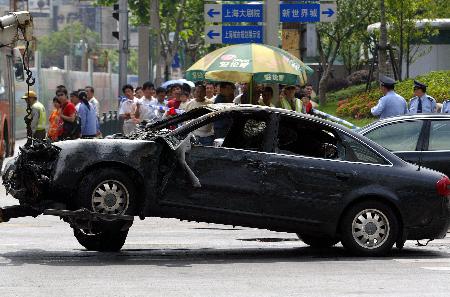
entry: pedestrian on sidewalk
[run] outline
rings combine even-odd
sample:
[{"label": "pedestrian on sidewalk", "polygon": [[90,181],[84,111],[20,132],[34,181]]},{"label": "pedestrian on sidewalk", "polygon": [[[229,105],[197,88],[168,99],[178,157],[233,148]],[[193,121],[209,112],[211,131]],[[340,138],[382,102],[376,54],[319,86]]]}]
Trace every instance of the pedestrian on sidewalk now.
[{"label": "pedestrian on sidewalk", "polygon": [[67,97],[68,92],[65,87],[57,88],[57,94],[58,100],[61,105],[61,112],[60,116],[63,121],[63,131],[60,138],[61,140],[68,139],[76,139],[80,137],[80,128],[79,121],[77,121],[77,114],[75,106]]},{"label": "pedestrian on sidewalk", "polygon": [[37,100],[37,96],[34,91],[30,91],[25,93],[22,99],[24,99],[31,108],[31,115],[27,115],[31,121],[32,137],[38,139],[45,139],[46,135],[46,131],[45,129],[47,117],[46,112],[44,105]]},{"label": "pedestrian on sidewalk", "polygon": [[371,108],[371,113],[375,116],[379,116],[381,120],[384,118],[406,114],[408,112],[406,100],[401,96],[394,91],[396,83],[394,79],[383,75],[380,79],[380,91],[383,93],[383,97],[380,98],[376,106]]},{"label": "pedestrian on sidewalk", "polygon": [[97,117],[100,119],[100,105],[99,101],[95,96],[94,92],[94,88],[91,86],[86,86],[85,89],[89,103],[93,105],[95,108]]},{"label": "pedestrian on sidewalk", "polygon": [[63,130],[63,124],[62,120],[60,116],[61,110],[61,106],[59,102],[57,97],[55,96],[53,99],[53,103],[54,109],[51,114],[49,118],[49,128],[47,136],[52,141],[57,141],[62,134]]},{"label": "pedestrian on sidewalk", "polygon": [[[194,93],[194,99],[187,104],[186,111],[189,111],[193,109],[213,103],[213,101],[206,98],[206,89],[204,85],[196,85]],[[197,137],[200,144],[204,146],[212,146],[214,141],[214,135],[213,122],[203,126],[192,132]]]},{"label": "pedestrian on sidewalk", "polygon": [[153,83],[148,81],[143,84],[143,97],[137,101],[136,105],[136,109],[135,116],[140,122],[145,121],[148,123],[150,123],[156,120],[157,116],[156,104],[157,102],[156,98],[153,98],[152,94],[153,94],[154,87]]},{"label": "pedestrian on sidewalk", "polygon": [[78,92],[78,96],[80,103],[78,110],[78,116],[80,117],[81,129],[81,138],[90,139],[95,138],[97,134],[97,118],[94,105],[90,104],[87,97],[87,92],[83,91]]},{"label": "pedestrian on sidewalk", "polygon": [[436,100],[432,97],[426,94],[427,87],[428,86],[424,84],[415,80],[414,81],[414,93],[415,97],[411,98],[409,106],[409,113],[413,114],[418,113],[435,113],[437,109]]},{"label": "pedestrian on sidewalk", "polygon": [[258,101],[259,105],[264,106],[275,107],[272,102],[273,98],[273,91],[272,87],[268,86],[266,86],[263,91],[262,94],[262,99],[261,99]]},{"label": "pedestrian on sidewalk", "polygon": [[134,91],[133,86],[127,84],[121,88],[126,98],[120,105],[119,116],[121,118],[124,120],[123,129],[123,134],[126,135],[130,134],[136,127],[137,121],[135,117],[136,105],[137,100],[134,96]]},{"label": "pedestrian on sidewalk", "polygon": [[300,113],[302,112],[302,101],[298,98],[295,97],[296,91],[296,87],[293,85],[288,85],[283,89],[283,93],[281,98],[280,99],[281,108],[288,110],[294,111]]}]

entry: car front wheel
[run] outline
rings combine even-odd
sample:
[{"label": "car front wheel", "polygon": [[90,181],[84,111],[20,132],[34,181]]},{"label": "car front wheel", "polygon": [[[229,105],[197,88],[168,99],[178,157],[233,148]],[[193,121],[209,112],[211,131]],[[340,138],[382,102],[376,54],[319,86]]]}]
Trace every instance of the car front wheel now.
[{"label": "car front wheel", "polygon": [[[135,215],[136,192],[134,183],[125,172],[114,168],[106,168],[90,172],[83,178],[79,186],[76,208],[86,208],[90,210],[101,214],[118,215],[126,214],[131,215]],[[97,222],[93,222],[91,230],[87,230],[74,228],[74,234],[79,243],[88,250],[101,251],[117,251],[121,249],[125,242],[128,233],[128,229],[123,227],[129,225],[128,221],[116,219],[114,220],[102,220]]]},{"label": "car front wheel", "polygon": [[397,238],[399,230],[399,223],[395,214],[391,208],[385,204],[377,201],[366,201],[355,205],[346,212],[341,222],[341,241],[344,247],[353,253],[362,256],[379,256],[384,255],[390,251]]}]

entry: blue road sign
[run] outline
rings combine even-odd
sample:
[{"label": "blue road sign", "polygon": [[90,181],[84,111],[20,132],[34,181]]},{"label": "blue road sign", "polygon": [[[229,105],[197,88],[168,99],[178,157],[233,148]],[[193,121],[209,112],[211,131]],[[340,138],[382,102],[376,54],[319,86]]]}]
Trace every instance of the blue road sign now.
[{"label": "blue road sign", "polygon": [[222,23],[231,22],[263,22],[264,18],[263,9],[263,4],[205,4],[204,8],[205,18],[205,22],[224,22]]},{"label": "blue road sign", "polygon": [[335,2],[331,3],[309,3],[287,4],[280,4],[280,22],[300,22],[304,23],[323,22],[331,22],[336,21],[337,16],[336,3]]},{"label": "blue road sign", "polygon": [[312,4],[280,4],[280,22],[320,22],[320,3],[314,3]]},{"label": "blue road sign", "polygon": [[205,33],[206,43],[240,44],[241,43],[263,43],[263,26],[207,26],[205,29]]}]

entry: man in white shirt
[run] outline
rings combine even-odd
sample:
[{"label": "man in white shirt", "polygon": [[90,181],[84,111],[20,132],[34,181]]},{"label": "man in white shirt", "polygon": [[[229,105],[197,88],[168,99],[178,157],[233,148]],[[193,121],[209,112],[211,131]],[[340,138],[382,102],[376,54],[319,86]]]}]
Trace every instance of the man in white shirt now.
[{"label": "man in white shirt", "polygon": [[86,86],[85,89],[89,103],[95,107],[97,118],[100,118],[100,106],[99,101],[95,98],[94,93],[94,88],[91,86]]},{"label": "man in white shirt", "polygon": [[119,117],[124,120],[123,131],[124,135],[130,134],[136,127],[137,122],[135,116],[136,104],[137,100],[134,96],[134,91],[133,86],[128,84],[123,86],[122,90],[126,98],[121,104],[119,112]]},{"label": "man in white shirt", "polygon": [[[197,137],[200,144],[206,146],[212,146],[214,142],[214,133],[213,122],[203,126],[192,132]],[[204,85],[196,85],[194,95],[194,100],[192,100],[187,104],[186,111],[187,111],[206,105],[214,103],[212,100],[206,99],[206,93]]]},{"label": "man in white shirt", "polygon": [[205,86],[206,94],[206,99],[214,101],[214,100],[216,96],[214,94],[215,91],[215,87],[213,83],[211,82],[207,82]]},{"label": "man in white shirt", "polygon": [[152,97],[154,87],[153,83],[148,81],[143,84],[143,97],[137,101],[135,117],[141,121],[152,122],[157,119],[157,113],[156,106],[157,100]]}]

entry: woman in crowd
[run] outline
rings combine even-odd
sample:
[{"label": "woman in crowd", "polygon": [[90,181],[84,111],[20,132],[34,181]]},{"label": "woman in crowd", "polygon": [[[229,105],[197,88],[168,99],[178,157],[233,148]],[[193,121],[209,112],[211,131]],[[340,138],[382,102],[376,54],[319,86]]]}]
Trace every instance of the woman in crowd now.
[{"label": "woman in crowd", "polygon": [[48,138],[52,141],[57,141],[58,139],[62,134],[62,129],[63,123],[60,116],[61,109],[61,105],[59,102],[57,97],[55,96],[53,99],[53,103],[54,109],[51,114],[49,118],[49,123]]},{"label": "woman in crowd", "polygon": [[89,102],[87,97],[87,93],[84,91],[79,91],[78,96],[80,103],[78,110],[78,116],[80,117],[81,127],[81,138],[95,138],[97,134],[97,121],[98,119],[96,115],[96,111],[94,107]]}]

